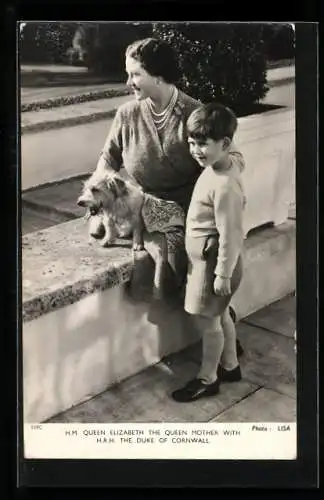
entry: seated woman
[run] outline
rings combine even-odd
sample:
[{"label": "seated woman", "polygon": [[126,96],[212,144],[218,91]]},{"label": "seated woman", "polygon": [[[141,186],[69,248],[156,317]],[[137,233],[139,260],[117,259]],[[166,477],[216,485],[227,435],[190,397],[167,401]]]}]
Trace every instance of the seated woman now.
[{"label": "seated woman", "polygon": [[[177,202],[187,212],[193,187],[200,173],[200,165],[190,156],[186,134],[185,123],[191,112],[200,104],[177,88],[176,83],[181,78],[176,54],[168,44],[158,39],[150,38],[135,42],[126,49],[126,71],[128,76],[127,83],[133,91],[136,98],[120,106],[116,113],[97,165],[97,170],[105,169],[117,171],[123,166],[127,172],[142,188],[145,192],[163,199]],[[184,247],[184,232],[178,232],[168,244],[169,263],[180,287],[186,275],[186,257]],[[146,242],[146,247],[149,252],[154,252],[154,241]]]},{"label": "seated woman", "polygon": [[[186,123],[191,112],[199,106],[200,102],[187,95],[176,86],[181,76],[177,55],[171,46],[162,40],[153,37],[136,41],[127,47],[125,57],[126,72],[128,76],[127,83],[133,91],[135,98],[120,106],[117,111],[107,137],[96,168],[106,170],[119,171],[123,165],[127,172],[142,188],[146,192],[162,199],[175,201],[187,212],[194,186],[201,172],[201,167],[191,155],[187,140]],[[177,282],[181,288],[186,275],[187,261],[184,244],[184,233],[179,232],[176,240],[168,242],[169,265],[178,278]],[[240,153],[233,147],[231,153],[241,157]],[[148,251],[154,252],[154,244]]]}]

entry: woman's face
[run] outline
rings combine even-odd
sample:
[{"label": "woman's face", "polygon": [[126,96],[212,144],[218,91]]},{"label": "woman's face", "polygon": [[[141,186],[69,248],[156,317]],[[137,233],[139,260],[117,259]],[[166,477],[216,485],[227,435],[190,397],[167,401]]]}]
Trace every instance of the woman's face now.
[{"label": "woman's face", "polygon": [[126,60],[126,72],[128,76],[127,85],[131,87],[137,100],[141,100],[149,97],[153,97],[156,93],[157,85],[157,78],[150,75],[142,66],[140,62],[133,58],[127,55]]}]

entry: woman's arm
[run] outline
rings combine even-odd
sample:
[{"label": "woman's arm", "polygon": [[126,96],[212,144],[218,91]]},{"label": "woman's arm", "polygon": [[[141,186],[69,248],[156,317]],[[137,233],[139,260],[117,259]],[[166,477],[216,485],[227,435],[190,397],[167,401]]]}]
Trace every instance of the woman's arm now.
[{"label": "woman's arm", "polygon": [[245,163],[244,158],[242,154],[237,148],[234,142],[232,140],[229,150],[229,155],[233,162],[239,167],[241,173],[245,168]]},{"label": "woman's arm", "polygon": [[105,171],[109,170],[114,171],[119,171],[121,167],[122,163],[122,152],[123,148],[122,141],[122,117],[119,108],[116,112],[103,148],[100,154],[99,160],[97,164],[96,171]]}]

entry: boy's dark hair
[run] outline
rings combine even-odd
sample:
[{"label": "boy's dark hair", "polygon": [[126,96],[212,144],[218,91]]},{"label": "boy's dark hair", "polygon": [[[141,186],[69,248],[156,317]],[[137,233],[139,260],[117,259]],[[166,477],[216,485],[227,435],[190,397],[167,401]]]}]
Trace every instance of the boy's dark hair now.
[{"label": "boy's dark hair", "polygon": [[142,66],[151,76],[162,77],[166,83],[173,84],[177,83],[181,76],[181,74],[176,54],[171,46],[162,40],[152,37],[136,41],[127,47],[126,52],[126,57],[128,56],[133,58],[140,62]]},{"label": "boy's dark hair", "polygon": [[192,112],[187,121],[187,132],[190,137],[197,140],[205,140],[209,138],[218,141],[227,137],[228,137],[231,141],[237,129],[238,123],[237,117],[231,109],[223,105],[216,103],[209,103],[201,106]]}]

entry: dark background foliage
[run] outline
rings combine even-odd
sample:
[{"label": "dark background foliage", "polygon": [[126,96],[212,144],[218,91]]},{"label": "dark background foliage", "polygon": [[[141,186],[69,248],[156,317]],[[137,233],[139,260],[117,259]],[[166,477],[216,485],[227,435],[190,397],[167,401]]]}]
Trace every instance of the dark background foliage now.
[{"label": "dark background foliage", "polygon": [[[185,92],[204,102],[217,100],[232,107],[237,111],[244,110],[264,97],[267,91],[266,73],[269,62],[294,58],[294,31],[289,24],[197,23],[116,23],[53,23],[47,22],[38,23],[28,22],[21,31],[20,40],[20,63],[73,64],[87,66],[90,73],[107,76],[107,81],[125,80],[124,55],[127,45],[138,38],[154,35],[167,41],[178,51],[182,77],[178,84]],[[81,44],[82,52],[74,48]]]}]

